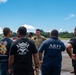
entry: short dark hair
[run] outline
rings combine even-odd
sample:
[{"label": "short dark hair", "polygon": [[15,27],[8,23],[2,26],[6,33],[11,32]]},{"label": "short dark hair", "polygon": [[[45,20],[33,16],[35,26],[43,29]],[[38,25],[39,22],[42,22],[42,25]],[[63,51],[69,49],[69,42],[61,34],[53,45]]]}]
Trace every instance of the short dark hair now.
[{"label": "short dark hair", "polygon": [[8,35],[9,32],[11,32],[10,28],[6,27],[3,29],[3,32],[4,36]]},{"label": "short dark hair", "polygon": [[22,27],[19,27],[17,32],[18,32],[22,35],[26,35],[27,34],[27,30],[24,26],[20,26]]},{"label": "short dark hair", "polygon": [[29,35],[33,36],[33,34],[34,33],[30,32]]},{"label": "short dark hair", "polygon": [[33,33],[31,31],[29,34],[29,37],[33,36]]},{"label": "short dark hair", "polygon": [[58,31],[55,29],[51,31],[51,36],[55,36],[58,37]]},{"label": "short dark hair", "polygon": [[36,31],[40,31],[40,29],[36,29]]}]

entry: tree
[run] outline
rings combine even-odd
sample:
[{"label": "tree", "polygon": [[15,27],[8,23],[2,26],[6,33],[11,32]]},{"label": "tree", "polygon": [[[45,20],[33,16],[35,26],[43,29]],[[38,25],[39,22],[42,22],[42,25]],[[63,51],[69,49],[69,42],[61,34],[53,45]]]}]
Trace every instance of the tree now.
[{"label": "tree", "polygon": [[13,32],[12,35],[12,37],[17,37],[17,33],[15,32]]}]

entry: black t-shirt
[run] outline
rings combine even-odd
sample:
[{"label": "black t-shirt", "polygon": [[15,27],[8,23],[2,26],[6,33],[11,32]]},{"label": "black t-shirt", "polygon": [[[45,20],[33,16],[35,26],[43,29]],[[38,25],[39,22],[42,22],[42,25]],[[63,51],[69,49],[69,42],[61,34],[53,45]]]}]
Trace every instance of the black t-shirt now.
[{"label": "black t-shirt", "polygon": [[26,38],[22,38],[20,39],[19,39],[12,44],[11,48],[10,55],[15,55],[14,62],[14,69],[24,70],[25,69],[28,71],[32,70],[32,54],[38,53],[37,52],[37,50],[35,44],[33,43],[34,42]]},{"label": "black t-shirt", "polygon": [[[76,54],[76,37],[74,37],[70,39],[69,43],[72,45],[73,49],[73,54]],[[76,60],[72,60],[72,64],[75,68],[76,66]]]},{"label": "black t-shirt", "polygon": [[8,61],[8,60],[10,47],[13,41],[12,39],[8,38],[4,38],[0,40],[0,62],[3,62],[1,63],[6,62]]},{"label": "black t-shirt", "polygon": [[74,37],[70,39],[69,43],[72,44],[73,48],[73,53],[76,54],[76,37]]}]

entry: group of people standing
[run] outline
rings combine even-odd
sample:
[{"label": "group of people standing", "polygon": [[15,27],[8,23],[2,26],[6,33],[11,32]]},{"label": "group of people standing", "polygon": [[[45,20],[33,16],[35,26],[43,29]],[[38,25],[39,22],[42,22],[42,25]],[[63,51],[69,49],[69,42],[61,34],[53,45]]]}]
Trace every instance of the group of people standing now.
[{"label": "group of people standing", "polygon": [[[50,38],[48,39],[44,38],[46,37],[40,35],[40,29],[37,29],[36,31],[36,35],[31,37],[32,33],[29,36],[29,38],[26,37],[27,33],[27,29],[25,27],[21,26],[22,27],[19,27],[17,31],[18,39],[15,41],[13,41],[10,37],[12,34],[11,30],[9,29],[11,28],[5,27],[3,30],[4,38],[0,40],[0,73],[1,73],[0,75],[36,75],[34,74],[39,75],[39,69],[41,69],[41,75],[60,75],[61,73],[61,68],[62,64],[61,66],[62,58],[62,51],[65,51],[65,49],[73,61],[73,65],[75,73],[75,75],[76,75],[76,49],[75,51],[76,47],[76,39],[75,37],[71,39],[70,40],[67,45],[66,47],[63,42],[58,38],[58,31],[56,29],[52,30],[50,34]],[[76,27],[74,30],[74,34],[76,34]]]}]

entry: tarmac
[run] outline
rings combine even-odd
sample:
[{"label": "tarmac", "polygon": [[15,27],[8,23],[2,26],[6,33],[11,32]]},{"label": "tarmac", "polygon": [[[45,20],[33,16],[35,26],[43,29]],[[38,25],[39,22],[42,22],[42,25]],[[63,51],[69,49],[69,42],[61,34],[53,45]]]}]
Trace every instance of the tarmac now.
[{"label": "tarmac", "polygon": [[67,55],[66,51],[62,53],[62,60],[63,58],[62,63],[62,68],[61,75],[75,75],[69,72],[72,70],[73,70],[72,63],[72,61],[68,54]]},{"label": "tarmac", "polygon": [[[66,52],[66,51],[62,53],[62,60],[63,58],[62,63],[61,75],[73,75],[75,74],[69,72],[72,70],[73,70],[72,63],[72,62],[69,56]],[[41,74],[42,73],[38,74],[41,75]]]}]

